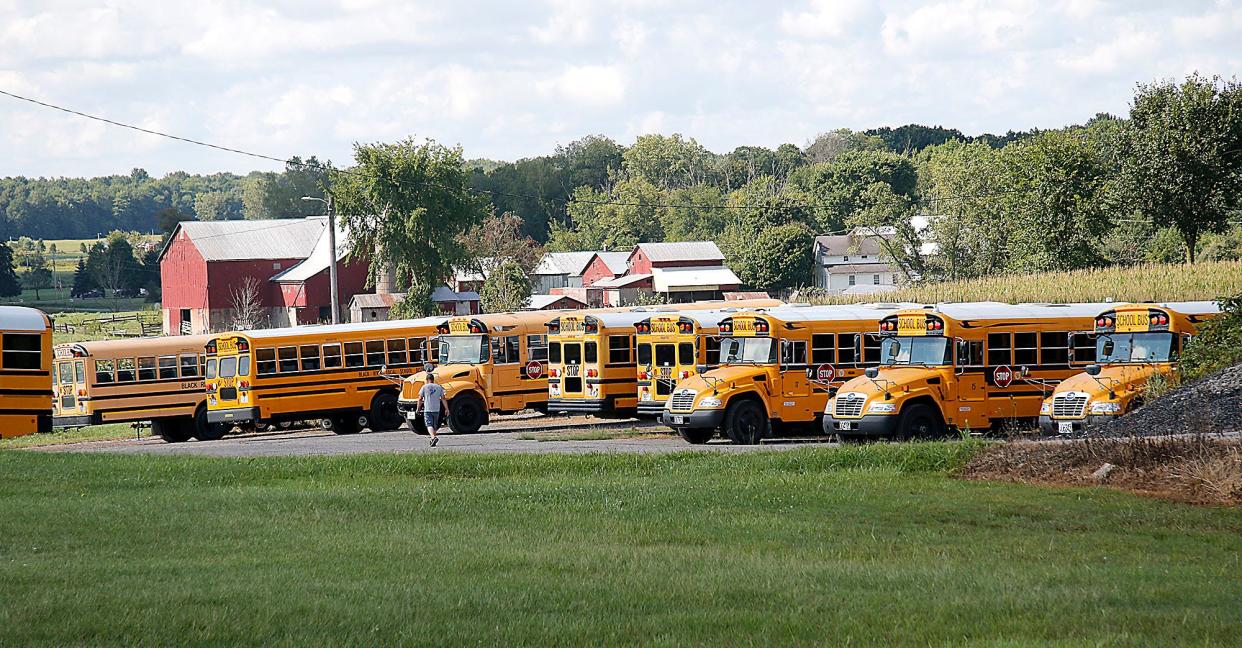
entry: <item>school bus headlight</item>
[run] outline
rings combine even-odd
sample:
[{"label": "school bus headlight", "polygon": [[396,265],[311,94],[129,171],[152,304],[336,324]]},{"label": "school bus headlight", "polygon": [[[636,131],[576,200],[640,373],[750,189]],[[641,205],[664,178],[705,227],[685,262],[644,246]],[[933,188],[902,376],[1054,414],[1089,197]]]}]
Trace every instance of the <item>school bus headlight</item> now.
[{"label": "school bus headlight", "polygon": [[1090,413],[1095,414],[1116,414],[1120,412],[1121,408],[1120,403],[1114,402],[1093,402],[1090,407]]},{"label": "school bus headlight", "polygon": [[1041,404],[1040,415],[1047,415],[1051,413],[1051,404],[1049,401],[1045,401]]},{"label": "school bus headlight", "polygon": [[722,402],[720,398],[715,396],[707,396],[698,401],[698,406],[702,408],[719,408],[722,406]]},{"label": "school bus headlight", "polygon": [[868,408],[868,413],[877,414],[890,414],[896,412],[896,404],[890,403],[874,402]]}]

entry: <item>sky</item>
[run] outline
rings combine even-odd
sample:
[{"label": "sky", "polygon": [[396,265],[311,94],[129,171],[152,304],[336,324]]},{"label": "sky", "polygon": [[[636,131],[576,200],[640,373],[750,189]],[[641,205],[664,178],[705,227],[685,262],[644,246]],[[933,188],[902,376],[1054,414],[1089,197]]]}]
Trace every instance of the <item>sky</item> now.
[{"label": "sky", "polygon": [[[348,166],[354,144],[415,138],[462,146],[466,157],[511,160],[544,154],[587,134],[604,134],[626,145],[644,133],[681,133],[720,153],[742,145],[807,144],[819,132],[917,123],[958,128],[968,134],[1055,127],[1084,122],[1099,111],[1125,115],[1136,85],[1195,73],[1230,75],[1242,71],[1242,1],[971,0],[875,2],[847,0],[754,1],[422,0],[129,1],[0,0],[0,90],[174,134],[282,158],[300,154]],[[275,169],[281,165],[123,130],[0,96],[0,176],[95,176],[144,168],[153,175]]]}]

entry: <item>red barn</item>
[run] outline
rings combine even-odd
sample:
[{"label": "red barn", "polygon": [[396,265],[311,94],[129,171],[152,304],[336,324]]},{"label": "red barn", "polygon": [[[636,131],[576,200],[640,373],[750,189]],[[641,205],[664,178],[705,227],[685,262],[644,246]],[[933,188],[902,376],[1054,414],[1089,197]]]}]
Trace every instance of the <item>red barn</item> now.
[{"label": "red barn", "polygon": [[[328,269],[329,256],[326,217],[253,221],[188,221],[179,224],[160,255],[164,330],[166,334],[196,334],[226,330],[233,326],[234,308],[242,294],[250,293],[249,300],[260,308],[268,326],[285,326],[330,320]],[[365,260],[337,264],[342,314],[352,295],[363,292],[369,270]],[[337,231],[337,260],[347,253],[345,232]]]},{"label": "red barn", "polygon": [[628,274],[651,274],[655,268],[697,267],[718,267],[724,264],[724,255],[713,241],[694,241],[690,242],[659,242],[638,244],[628,256]]}]

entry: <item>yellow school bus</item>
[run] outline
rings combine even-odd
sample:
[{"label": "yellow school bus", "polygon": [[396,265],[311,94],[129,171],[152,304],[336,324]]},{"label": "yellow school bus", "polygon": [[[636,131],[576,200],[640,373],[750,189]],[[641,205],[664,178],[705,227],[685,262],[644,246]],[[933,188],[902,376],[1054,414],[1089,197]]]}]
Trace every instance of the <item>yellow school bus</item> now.
[{"label": "yellow school bus", "polygon": [[1180,352],[1196,332],[1199,324],[1219,313],[1219,306],[1214,302],[1182,302],[1167,304],[1140,303],[1119,305],[1097,315],[1094,321],[1096,344],[1095,364],[1088,365],[1084,371],[1061,382],[1041,406],[1039,421],[1041,432],[1068,434],[1081,431],[1086,427],[1126,413],[1141,405],[1145,388],[1151,378],[1158,375],[1170,378],[1176,374]]},{"label": "yellow school bus", "polygon": [[1084,333],[1107,304],[1012,304],[983,302],[942,304],[904,310],[884,318],[877,329],[882,340],[880,366],[844,384],[827,405],[824,432],[839,434],[843,440],[880,436],[905,438],[942,436],[949,429],[986,431],[1007,423],[1034,427],[1042,401],[1059,383],[1095,361],[1096,341],[1094,332]]},{"label": "yellow school bus", "polygon": [[366,323],[294,327],[214,335],[206,344],[206,386],[209,422],[225,430],[234,426],[323,419],[338,434],[356,433],[364,426],[376,431],[397,429],[404,420],[396,408],[400,385],[385,376],[403,376],[420,370],[435,358],[430,343],[441,317]]},{"label": "yellow school bus", "polygon": [[878,363],[879,338],[873,334],[881,318],[897,310],[898,305],[807,306],[791,305],[760,311],[738,312],[718,321],[719,367],[679,381],[661,415],[662,422],[676,430],[686,441],[697,444],[709,441],[718,430],[735,443],[756,444],[776,428],[814,424],[831,393],[845,380],[860,373],[864,367]]},{"label": "yellow school bus", "polygon": [[677,383],[719,365],[720,339],[718,335],[718,325],[720,321],[737,313],[739,308],[690,313],[674,313],[656,314],[635,324],[637,358],[636,362],[638,398],[637,412],[641,415],[660,416]]},{"label": "yellow school bus", "polygon": [[108,423],[150,421],[153,433],[168,442],[182,442],[192,438],[209,438],[213,435],[207,423],[203,373],[203,349],[210,336],[198,335],[87,342],[57,345],[55,349],[55,367],[56,397],[53,410],[53,426],[69,428]]},{"label": "yellow school bus", "polygon": [[[534,311],[530,312],[489,314],[436,319],[433,329],[438,336],[439,364],[434,370],[435,381],[444,388],[449,427],[455,432],[474,433],[488,422],[490,413],[507,413],[530,409],[546,411],[548,399],[548,346],[547,323],[564,313],[555,311]],[[404,379],[398,406],[416,432],[426,431],[422,419],[415,412],[419,390],[426,382],[427,372],[418,372]]]},{"label": "yellow school bus", "polygon": [[0,438],[5,438],[51,431],[53,390],[52,371],[52,332],[51,321],[45,313],[36,309],[17,306],[0,306]]},{"label": "yellow school bus", "polygon": [[583,413],[598,415],[632,415],[638,403],[635,376],[635,360],[634,343],[636,322],[652,317],[650,311],[636,310],[627,312],[575,312],[553,318],[548,324],[548,411]]}]

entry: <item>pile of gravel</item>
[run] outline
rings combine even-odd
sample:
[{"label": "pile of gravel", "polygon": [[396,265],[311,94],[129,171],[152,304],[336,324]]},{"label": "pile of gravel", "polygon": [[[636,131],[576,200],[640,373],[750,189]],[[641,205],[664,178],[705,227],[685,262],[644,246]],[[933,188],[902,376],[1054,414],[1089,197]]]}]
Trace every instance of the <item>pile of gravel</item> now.
[{"label": "pile of gravel", "polygon": [[1090,428],[1087,434],[1103,436],[1118,436],[1164,434],[1188,434],[1193,433],[1218,434],[1242,432],[1242,365],[1236,365],[1175,389],[1132,412],[1107,423]]}]

